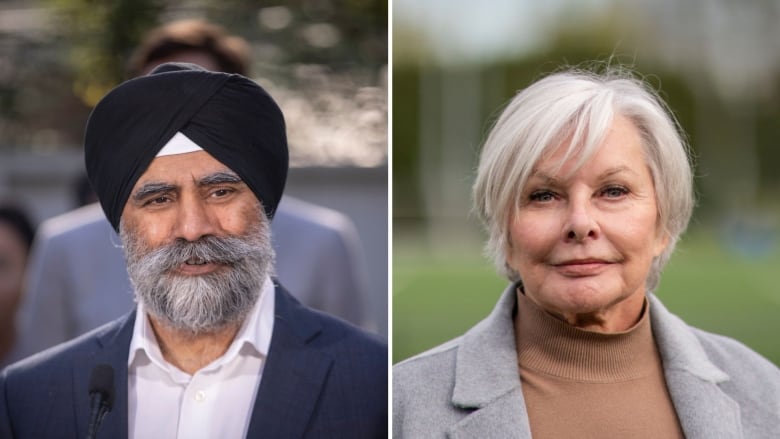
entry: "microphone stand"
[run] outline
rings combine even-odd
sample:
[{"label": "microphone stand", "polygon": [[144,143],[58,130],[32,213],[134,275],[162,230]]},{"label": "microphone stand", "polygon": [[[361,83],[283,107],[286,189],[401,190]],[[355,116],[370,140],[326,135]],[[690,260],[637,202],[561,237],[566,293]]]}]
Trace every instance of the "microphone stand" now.
[{"label": "microphone stand", "polygon": [[98,428],[106,414],[112,409],[114,397],[114,370],[109,364],[98,364],[92,371],[89,388],[91,413],[86,438],[91,439],[96,438]]},{"label": "microphone stand", "polygon": [[100,392],[94,392],[91,396],[91,414],[86,439],[95,439],[96,437],[98,427],[109,410],[108,404],[105,402],[104,395]]}]

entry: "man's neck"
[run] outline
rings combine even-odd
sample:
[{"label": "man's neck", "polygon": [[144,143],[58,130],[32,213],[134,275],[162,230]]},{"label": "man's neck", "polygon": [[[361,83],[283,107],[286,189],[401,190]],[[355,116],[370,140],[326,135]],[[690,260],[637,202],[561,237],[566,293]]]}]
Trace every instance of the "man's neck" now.
[{"label": "man's neck", "polygon": [[239,324],[230,325],[212,332],[194,334],[190,332],[186,332],[172,328],[149,314],[148,317],[164,359],[184,372],[192,375],[224,354],[234,339],[241,325]]}]

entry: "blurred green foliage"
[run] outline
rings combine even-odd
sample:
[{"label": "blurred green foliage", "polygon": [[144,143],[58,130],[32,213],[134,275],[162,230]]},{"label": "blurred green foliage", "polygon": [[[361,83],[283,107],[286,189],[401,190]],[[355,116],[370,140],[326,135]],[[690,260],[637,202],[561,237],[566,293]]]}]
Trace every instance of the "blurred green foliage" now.
[{"label": "blurred green foliage", "polygon": [[57,19],[57,25],[60,37],[69,42],[70,50],[69,62],[74,72],[73,92],[87,105],[92,106],[115,85],[126,78],[125,64],[133,49],[138,43],[145,32],[157,23],[158,16],[164,8],[162,0],[45,0],[44,4],[51,8]]}]

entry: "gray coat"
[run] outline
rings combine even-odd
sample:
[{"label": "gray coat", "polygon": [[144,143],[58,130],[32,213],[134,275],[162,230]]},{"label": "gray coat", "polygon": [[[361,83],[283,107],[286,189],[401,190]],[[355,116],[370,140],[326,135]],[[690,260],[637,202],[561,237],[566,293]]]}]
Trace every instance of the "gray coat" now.
[{"label": "gray coat", "polygon": [[[395,365],[393,369],[393,436],[399,438],[531,438],[530,430],[518,371],[512,315],[516,302],[514,286],[510,286],[503,294],[491,314],[463,335],[440,346]],[[655,296],[649,295],[651,306],[651,323],[663,363],[667,387],[687,439],[743,438],[747,439],[780,438],[780,369],[737,341],[692,328],[667,310]]]}]

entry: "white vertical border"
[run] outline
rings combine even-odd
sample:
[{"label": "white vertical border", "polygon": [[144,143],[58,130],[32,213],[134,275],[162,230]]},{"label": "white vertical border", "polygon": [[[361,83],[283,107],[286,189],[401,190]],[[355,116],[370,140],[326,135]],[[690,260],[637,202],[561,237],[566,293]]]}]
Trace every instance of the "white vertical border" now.
[{"label": "white vertical border", "polygon": [[387,167],[388,213],[388,253],[387,257],[388,269],[387,289],[388,293],[387,303],[388,371],[387,383],[388,387],[388,437],[393,438],[392,395],[392,364],[393,342],[393,217],[393,133],[392,129],[393,111],[393,15],[393,0],[388,0],[387,9],[387,91],[388,95],[387,102],[387,159],[388,163]]}]

